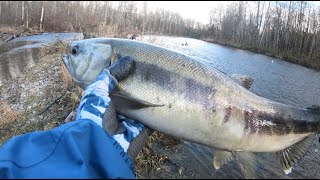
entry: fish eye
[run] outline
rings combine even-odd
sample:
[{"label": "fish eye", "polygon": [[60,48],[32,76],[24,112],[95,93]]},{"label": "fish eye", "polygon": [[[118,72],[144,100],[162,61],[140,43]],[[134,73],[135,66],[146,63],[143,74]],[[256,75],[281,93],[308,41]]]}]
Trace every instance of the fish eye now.
[{"label": "fish eye", "polygon": [[76,45],[72,47],[71,53],[74,55],[76,55],[78,52],[79,47],[80,46]]}]

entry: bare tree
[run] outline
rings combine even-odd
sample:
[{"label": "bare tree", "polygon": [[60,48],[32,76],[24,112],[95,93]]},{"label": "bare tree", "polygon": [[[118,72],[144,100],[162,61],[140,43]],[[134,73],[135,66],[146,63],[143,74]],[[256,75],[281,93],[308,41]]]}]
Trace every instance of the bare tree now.
[{"label": "bare tree", "polygon": [[43,22],[44,8],[44,1],[42,1],[41,15],[40,20],[40,25],[39,26],[41,32],[43,28],[43,26],[42,22]]},{"label": "bare tree", "polygon": [[27,8],[26,13],[26,27],[29,27],[29,10],[30,12],[29,8],[30,10],[28,1],[24,2],[26,3],[26,10]]}]

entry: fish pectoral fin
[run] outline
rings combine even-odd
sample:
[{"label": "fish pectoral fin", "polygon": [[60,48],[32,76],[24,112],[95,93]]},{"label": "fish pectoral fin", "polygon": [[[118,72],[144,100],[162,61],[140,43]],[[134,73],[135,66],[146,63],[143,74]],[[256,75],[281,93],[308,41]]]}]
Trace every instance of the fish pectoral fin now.
[{"label": "fish pectoral fin", "polygon": [[283,150],[276,153],[279,157],[280,159],[280,164],[285,173],[285,174],[289,174],[291,171],[294,164],[306,153],[307,149],[312,142],[312,136],[309,136],[295,144]]},{"label": "fish pectoral fin", "polygon": [[232,153],[228,151],[220,150],[216,150],[214,154],[214,156],[213,163],[216,170],[220,169],[220,167],[221,167],[229,162],[233,160]]},{"label": "fish pectoral fin", "polygon": [[165,106],[161,104],[155,104],[142,100],[136,98],[125,92],[119,91],[118,91],[111,94],[110,97],[115,104],[115,107],[119,106],[121,103],[121,106],[130,109],[140,109],[150,107],[154,107]]},{"label": "fish pectoral fin", "polygon": [[250,89],[250,88],[253,83],[253,79],[250,77],[245,75],[235,74],[231,74],[230,77],[234,80],[240,85],[246,88],[246,89]]},{"label": "fish pectoral fin", "polygon": [[250,152],[232,152],[233,154],[236,158],[238,164],[241,170],[241,171],[245,177],[245,178],[250,179],[252,179],[257,178],[257,174],[258,164],[257,158],[255,154]]}]

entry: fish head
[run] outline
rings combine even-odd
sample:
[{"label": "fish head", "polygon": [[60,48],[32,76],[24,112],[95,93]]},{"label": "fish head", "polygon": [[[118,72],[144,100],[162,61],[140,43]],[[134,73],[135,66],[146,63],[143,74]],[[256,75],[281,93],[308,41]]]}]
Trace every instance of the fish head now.
[{"label": "fish head", "polygon": [[90,84],[100,75],[102,71],[110,65],[112,56],[112,50],[111,45],[107,44],[103,44],[98,42],[94,42],[83,40],[78,41],[74,41],[68,45],[67,54],[62,54],[61,58],[72,77],[75,83],[84,89]]}]

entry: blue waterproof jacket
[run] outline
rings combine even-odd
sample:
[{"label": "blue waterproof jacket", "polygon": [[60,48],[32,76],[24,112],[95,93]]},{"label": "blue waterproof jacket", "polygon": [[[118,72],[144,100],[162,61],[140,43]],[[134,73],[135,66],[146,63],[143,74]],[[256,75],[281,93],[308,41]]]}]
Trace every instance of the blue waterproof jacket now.
[{"label": "blue waterproof jacket", "polygon": [[127,129],[123,134],[111,136],[102,128],[102,118],[105,110],[108,106],[110,102],[109,94],[115,86],[115,80],[109,76],[109,71],[105,70],[97,79],[94,83],[87,87],[77,110],[77,117],[75,121],[64,124],[51,130],[33,132],[17,136],[10,139],[0,147],[0,178],[135,178],[132,162],[126,152],[131,140],[140,133],[144,125],[130,121],[122,121]]}]

